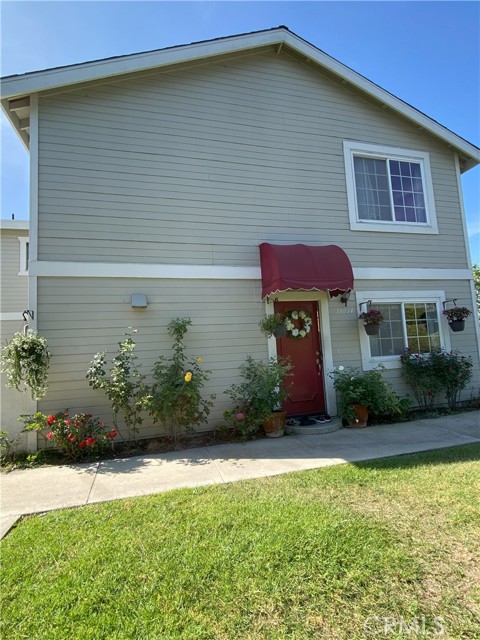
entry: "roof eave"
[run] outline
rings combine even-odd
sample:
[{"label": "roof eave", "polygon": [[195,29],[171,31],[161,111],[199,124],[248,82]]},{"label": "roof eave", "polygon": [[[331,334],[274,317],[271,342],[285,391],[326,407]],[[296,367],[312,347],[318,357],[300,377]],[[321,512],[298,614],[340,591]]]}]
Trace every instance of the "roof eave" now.
[{"label": "roof eave", "polygon": [[412,121],[451,146],[463,159],[462,172],[480,164],[480,149],[438,123],[416,109],[301,38],[284,27],[274,29],[171,48],[126,56],[114,59],[101,60],[17,76],[8,77],[2,80],[2,106],[7,116],[28,149],[28,136],[21,129],[18,120],[8,107],[10,100],[39,92],[95,80],[100,80],[125,74],[152,69],[159,69],[173,65],[204,60],[220,55],[245,52],[271,45],[286,45],[307,59],[316,63],[402,116]]}]

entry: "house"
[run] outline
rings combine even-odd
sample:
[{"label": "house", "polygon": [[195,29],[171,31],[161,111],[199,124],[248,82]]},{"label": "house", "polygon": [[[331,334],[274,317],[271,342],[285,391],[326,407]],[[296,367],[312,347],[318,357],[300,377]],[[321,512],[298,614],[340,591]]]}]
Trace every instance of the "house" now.
[{"label": "house", "polygon": [[[28,308],[28,267],[29,245],[29,223],[25,220],[0,220],[0,344],[2,345],[18,331],[22,330],[25,324],[23,318],[23,311]],[[22,426],[18,419],[20,415],[35,412],[35,405],[28,394],[19,394],[16,390],[5,387],[6,375],[2,373],[0,379],[0,426],[1,430],[7,431],[11,440],[18,440],[19,448],[30,448],[32,437],[21,433]]]},{"label": "house", "polygon": [[[400,393],[408,392],[400,376],[399,355],[407,347],[427,353],[433,346],[459,350],[474,357],[474,390],[480,381],[478,322],[470,318],[463,333],[451,333],[441,312],[454,302],[474,309],[472,274],[459,176],[480,162],[480,149],[329,56],[282,26],[274,29],[2,78],[2,107],[31,154],[29,308],[35,312],[35,323],[53,354],[48,396],[38,406],[49,413],[66,407],[110,417],[109,400],[86,385],[85,372],[94,353],[107,348],[111,356],[128,327],[136,327],[138,356],[146,368],[171,347],[165,327],[174,316],[192,317],[187,343],[213,373],[207,390],[218,394],[211,422],[217,423],[228,403],[223,390],[238,378],[238,368],[249,353],[258,359],[287,352],[297,365],[290,413],[336,412],[336,397],[328,371],[340,365],[371,368],[383,362],[389,379]],[[257,328],[261,317],[276,310],[286,313],[304,309],[312,323],[304,339],[266,339]],[[381,337],[367,337],[357,315],[370,304],[381,307],[386,318]],[[134,293],[146,296],[146,307],[131,306]],[[141,435],[155,435],[156,428],[146,422]]]}]

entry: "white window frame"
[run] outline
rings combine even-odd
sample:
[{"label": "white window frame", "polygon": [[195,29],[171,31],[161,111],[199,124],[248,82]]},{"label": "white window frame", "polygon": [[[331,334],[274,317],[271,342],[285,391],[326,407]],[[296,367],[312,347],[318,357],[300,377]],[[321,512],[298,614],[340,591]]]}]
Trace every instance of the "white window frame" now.
[{"label": "white window frame", "polygon": [[[438,227],[435,206],[429,156],[428,152],[390,147],[351,141],[343,141],[348,205],[351,230],[402,233],[438,234]],[[355,181],[354,156],[386,160],[397,160],[417,163],[420,165],[424,192],[425,204],[427,223],[415,223],[392,220],[388,221],[361,220],[358,215],[357,196]]]},{"label": "white window frame", "polygon": [[[366,306],[361,307],[361,304],[372,300],[372,308],[374,308],[376,303],[390,303],[394,304],[409,303],[432,303],[436,305],[439,322],[440,348],[451,351],[450,337],[447,323],[442,313],[443,309],[443,303],[446,299],[444,291],[356,291],[356,297],[358,313],[361,314],[360,308],[365,312]],[[362,360],[362,366],[364,371],[371,370],[381,364],[388,369],[396,369],[401,367],[400,355],[371,357],[369,336],[366,333],[362,322],[359,319],[359,329],[360,345]]]},{"label": "white window frame", "polygon": [[18,276],[28,276],[28,255],[27,246],[29,243],[29,236],[17,237],[20,244],[19,259],[19,267]]}]

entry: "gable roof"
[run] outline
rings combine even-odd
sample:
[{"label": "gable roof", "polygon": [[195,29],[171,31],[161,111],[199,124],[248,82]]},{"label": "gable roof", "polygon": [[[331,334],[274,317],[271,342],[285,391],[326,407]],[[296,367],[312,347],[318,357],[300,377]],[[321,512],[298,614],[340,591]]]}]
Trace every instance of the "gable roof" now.
[{"label": "gable roof", "polygon": [[106,79],[140,71],[159,69],[183,63],[205,60],[221,55],[253,52],[259,49],[275,47],[278,53],[283,47],[293,50],[339,78],[440,139],[460,154],[462,172],[480,163],[480,149],[415,108],[330,56],[292,32],[285,25],[270,29],[144,52],[108,58],[17,75],[7,76],[1,79],[1,104],[8,118],[27,147],[29,143],[29,96],[33,93],[72,86],[94,80]]}]

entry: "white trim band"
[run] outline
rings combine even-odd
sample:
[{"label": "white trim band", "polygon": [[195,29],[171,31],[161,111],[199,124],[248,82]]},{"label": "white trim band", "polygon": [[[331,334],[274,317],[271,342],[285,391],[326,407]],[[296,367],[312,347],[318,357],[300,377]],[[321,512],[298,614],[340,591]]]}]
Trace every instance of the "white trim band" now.
[{"label": "white trim band", "polygon": [[23,314],[22,316],[23,311],[17,311],[15,312],[1,312],[0,315],[0,322],[13,321],[18,321],[22,322],[23,320]]},{"label": "white trim band", "polygon": [[[30,276],[41,277],[87,277],[110,278],[146,278],[169,279],[214,279],[237,280],[261,280],[261,267],[251,266],[193,265],[159,264],[115,263],[68,262],[44,261],[30,261],[29,270]],[[358,280],[472,280],[472,272],[468,269],[423,269],[401,268],[354,268],[354,277]]]}]

